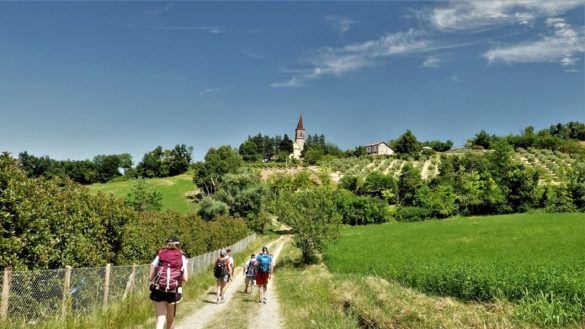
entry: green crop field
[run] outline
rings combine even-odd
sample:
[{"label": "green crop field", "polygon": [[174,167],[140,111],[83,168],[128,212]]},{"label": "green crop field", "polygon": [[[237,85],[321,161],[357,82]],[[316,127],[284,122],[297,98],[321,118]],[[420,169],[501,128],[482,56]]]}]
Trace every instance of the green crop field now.
[{"label": "green crop field", "polygon": [[505,299],[518,304],[518,317],[545,325],[585,324],[585,213],[561,214],[546,214],[542,213],[460,218],[414,223],[386,224],[373,226],[345,228],[340,240],[325,253],[325,260],[331,271],[344,273],[375,274],[432,294],[457,297],[465,300],[492,301],[496,299]]},{"label": "green crop field", "polygon": [[[186,198],[186,193],[196,190],[196,188],[192,181],[192,173],[189,172],[184,174],[172,177],[160,178],[144,179],[149,187],[161,193],[163,197],[162,202],[163,209],[169,209],[178,211],[184,213],[191,212],[196,210],[196,204]],[[100,191],[106,193],[111,193],[120,198],[124,198],[131,191],[133,182],[132,180],[94,184],[87,186],[91,191],[96,192]]]}]

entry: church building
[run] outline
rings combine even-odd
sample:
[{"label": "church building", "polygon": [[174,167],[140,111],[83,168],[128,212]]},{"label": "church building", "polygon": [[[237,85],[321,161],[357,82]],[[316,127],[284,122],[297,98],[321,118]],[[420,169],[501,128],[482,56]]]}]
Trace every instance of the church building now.
[{"label": "church building", "polygon": [[301,158],[301,152],[303,151],[304,147],[305,135],[305,131],[302,118],[302,114],[301,113],[295,132],[295,139],[293,143],[293,152],[291,156],[295,159],[297,159],[297,160]]}]

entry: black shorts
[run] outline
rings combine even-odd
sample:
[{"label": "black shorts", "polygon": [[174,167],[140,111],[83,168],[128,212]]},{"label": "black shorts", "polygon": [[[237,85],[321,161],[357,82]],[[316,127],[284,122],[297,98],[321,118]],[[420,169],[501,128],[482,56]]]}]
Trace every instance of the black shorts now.
[{"label": "black shorts", "polygon": [[153,301],[158,302],[162,302],[164,301],[170,304],[179,303],[182,299],[182,294],[174,292],[166,292],[154,289],[153,289],[150,294],[150,299]]}]

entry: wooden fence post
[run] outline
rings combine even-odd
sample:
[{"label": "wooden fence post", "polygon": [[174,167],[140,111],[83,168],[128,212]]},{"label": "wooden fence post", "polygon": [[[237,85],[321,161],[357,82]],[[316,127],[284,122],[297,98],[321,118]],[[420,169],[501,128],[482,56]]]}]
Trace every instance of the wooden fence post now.
[{"label": "wooden fence post", "polygon": [[69,305],[70,297],[69,293],[71,281],[71,274],[72,268],[71,266],[67,266],[65,267],[64,278],[63,293],[62,300],[62,304],[61,311],[62,309],[62,314],[61,315],[64,319],[67,315]]},{"label": "wooden fence post", "polygon": [[131,273],[129,276],[125,290],[123,296],[123,300],[127,298],[127,297],[131,292],[133,288],[134,284],[136,268],[136,264],[133,264],[132,266]]},{"label": "wooden fence post", "polygon": [[111,269],[111,265],[112,264],[108,263],[105,268],[104,288],[103,303],[103,307],[106,307],[108,303],[109,290],[110,276]]},{"label": "wooden fence post", "polygon": [[11,284],[12,272],[12,268],[7,266],[4,270],[2,290],[2,293],[0,305],[0,315],[3,321],[4,320],[5,320],[7,316],[8,312],[8,308],[9,296]]}]

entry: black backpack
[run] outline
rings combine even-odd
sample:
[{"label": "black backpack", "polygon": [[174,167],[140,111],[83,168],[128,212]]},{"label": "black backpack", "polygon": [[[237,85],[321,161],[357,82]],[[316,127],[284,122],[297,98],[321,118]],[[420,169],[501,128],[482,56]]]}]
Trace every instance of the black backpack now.
[{"label": "black backpack", "polygon": [[227,267],[226,265],[227,259],[225,260],[217,259],[214,268],[214,276],[217,278],[221,278],[226,275],[227,271]]}]

